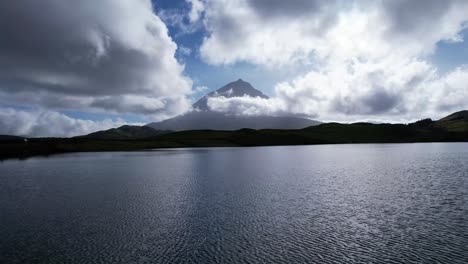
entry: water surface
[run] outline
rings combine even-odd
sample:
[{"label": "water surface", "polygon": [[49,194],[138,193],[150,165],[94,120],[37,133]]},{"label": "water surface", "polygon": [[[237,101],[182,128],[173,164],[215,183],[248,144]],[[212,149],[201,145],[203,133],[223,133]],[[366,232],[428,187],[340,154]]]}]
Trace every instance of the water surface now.
[{"label": "water surface", "polygon": [[468,144],[364,144],[360,145],[340,145],[234,148],[188,149],[136,152],[66,154],[20,160],[0,161],[0,263],[331,263],[468,263]]}]

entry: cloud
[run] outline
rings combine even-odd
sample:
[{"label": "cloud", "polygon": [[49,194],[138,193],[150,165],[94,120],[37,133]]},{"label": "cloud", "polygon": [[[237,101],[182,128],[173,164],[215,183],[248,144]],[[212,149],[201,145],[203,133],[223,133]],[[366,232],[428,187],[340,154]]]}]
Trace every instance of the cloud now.
[{"label": "cloud", "polygon": [[432,52],[437,42],[442,40],[455,41],[460,40],[459,32],[466,26],[468,2],[461,0],[440,1],[436,0],[412,0],[376,1],[356,0],[352,1],[338,0],[317,0],[307,1],[303,0],[285,1],[245,0],[219,0],[206,2],[204,21],[208,34],[200,49],[202,57],[206,62],[213,64],[227,64],[244,61],[259,64],[287,64],[303,60],[339,58],[344,59],[362,56],[380,57],[388,55],[390,51],[405,55],[412,55]]},{"label": "cloud", "polygon": [[178,49],[181,54],[187,56],[191,55],[192,51],[193,50],[189,48],[184,46],[179,46],[179,49]]},{"label": "cloud", "polygon": [[196,93],[200,93],[204,92],[208,90],[208,87],[206,86],[197,86],[197,88],[196,86],[194,90],[193,88],[193,93],[196,94]]},{"label": "cloud", "polygon": [[[174,96],[169,96],[153,98],[135,95],[124,95],[126,96],[114,97],[104,97],[93,101],[90,107],[100,108],[106,110],[106,112],[123,113],[138,113],[146,115],[156,121],[172,117],[180,113],[180,109],[190,109],[191,105],[189,101],[182,97]],[[118,111],[113,110],[115,105],[119,105]]]},{"label": "cloud", "polygon": [[[153,8],[150,0],[104,0],[100,1],[86,0],[77,1],[67,0],[63,1],[47,0],[41,1],[26,0],[22,1],[1,1],[0,6],[0,32],[2,40],[0,44],[0,91],[8,96],[10,103],[19,103],[44,107],[87,110],[94,108],[100,108],[117,112],[127,112],[147,114],[165,113],[166,108],[174,113],[172,101],[186,100],[191,91],[192,81],[183,74],[184,66],[178,63],[175,57],[177,46],[170,38],[165,24],[153,12]],[[152,98],[145,101],[145,107],[128,107],[135,103],[134,96]],[[179,113],[187,110],[187,104],[177,103]],[[57,103],[57,98],[65,98],[66,104]],[[162,99],[169,96],[176,99],[171,101]]]},{"label": "cloud", "polygon": [[176,38],[186,34],[190,34],[202,29],[203,25],[200,18],[203,16],[205,6],[204,1],[200,0],[185,0],[186,5],[187,3],[188,8],[173,8],[157,9],[157,15],[163,20],[166,25],[176,28],[175,36]]},{"label": "cloud", "polygon": [[[323,31],[329,21],[333,20],[334,15],[326,13],[315,13],[305,20],[300,16],[295,18],[286,11],[296,11],[290,9],[283,12],[275,12],[285,5],[282,1],[272,1],[270,6],[262,1],[236,1],[223,0],[219,1],[207,1],[205,9],[204,23],[209,35],[205,39],[200,49],[202,59],[211,64],[229,64],[244,61],[259,64],[284,64],[310,57],[312,50],[307,43],[314,42],[315,35]],[[272,12],[263,8],[269,7],[276,7]],[[308,34],[309,30],[313,34]]]},{"label": "cloud", "polygon": [[436,116],[448,111],[455,111],[468,106],[461,98],[467,90],[463,83],[468,72],[467,67],[461,67],[441,76],[437,67],[429,59],[436,50],[437,44],[442,41],[451,42],[463,41],[460,32],[468,26],[468,2],[460,0],[439,1],[412,0],[378,1],[357,0],[307,1],[220,0],[206,2],[203,20],[208,33],[200,49],[201,58],[212,65],[246,62],[272,68],[301,64],[311,69],[304,74],[300,74],[291,80],[279,83],[275,87],[275,96],[271,100],[214,98],[210,100],[210,105],[214,110],[247,113],[301,114],[328,120],[355,120],[373,118],[377,119],[410,120],[432,114]]},{"label": "cloud", "polygon": [[201,15],[204,10],[204,3],[200,0],[186,0],[189,4],[190,2],[191,8],[189,14],[189,16],[188,16],[191,23],[197,22],[201,16]]},{"label": "cloud", "polygon": [[248,96],[238,97],[232,97],[228,98],[223,96],[216,97],[209,97],[207,103],[208,107],[212,110],[220,112],[225,112],[230,114],[252,116],[266,115],[269,116],[279,116],[287,113],[287,106],[282,100],[274,99],[267,99],[259,97],[252,97]]},{"label": "cloud", "polygon": [[248,0],[247,4],[263,17],[267,19],[273,17],[294,17],[306,15],[315,14],[323,10],[323,7],[328,4],[333,4],[333,1],[309,0],[292,0],[288,1],[276,0]]},{"label": "cloud", "polygon": [[[107,119],[99,121],[76,119],[55,111],[39,110],[19,110],[12,108],[1,107],[0,110],[0,134],[19,135],[37,137],[68,137],[82,135],[94,132],[99,130],[108,129],[124,125],[127,123],[120,119],[115,120]],[[137,126],[142,124],[133,124]]]},{"label": "cloud", "polygon": [[433,112],[450,112],[454,110],[468,109],[468,101],[465,99],[468,98],[468,66],[462,66],[436,79],[432,82],[427,84],[427,86],[423,89],[432,91],[431,96],[427,100],[428,104],[434,106]]},{"label": "cloud", "polygon": [[352,70],[345,65],[341,68],[336,68],[332,71],[324,72],[312,71],[289,82],[279,83],[275,88],[275,97],[268,99],[245,97],[228,98],[224,97],[213,97],[208,100],[208,105],[212,110],[243,115],[297,115],[320,119],[326,121],[355,121],[372,119],[389,122],[407,122],[428,117],[439,118],[461,109],[468,109],[468,85],[468,68],[464,66],[442,75],[437,73],[436,69],[431,65],[422,61],[411,61],[395,65],[390,72],[386,64],[369,66],[368,64],[354,65]]}]

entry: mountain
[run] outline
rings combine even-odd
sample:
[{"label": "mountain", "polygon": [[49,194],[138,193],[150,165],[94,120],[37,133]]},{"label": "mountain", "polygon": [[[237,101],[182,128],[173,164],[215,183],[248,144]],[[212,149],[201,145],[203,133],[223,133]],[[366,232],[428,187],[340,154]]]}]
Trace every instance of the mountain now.
[{"label": "mountain", "polygon": [[114,128],[107,130],[95,132],[87,135],[76,137],[77,138],[93,139],[102,140],[118,140],[137,139],[146,138],[161,135],[170,131],[159,131],[147,126],[133,126],[125,125],[118,128]]},{"label": "mountain", "polygon": [[210,110],[207,104],[208,98],[222,96],[227,98],[248,96],[253,97],[258,97],[268,99],[269,97],[264,94],[260,91],[255,89],[250,83],[246,82],[241,79],[230,83],[204,96],[193,104],[193,108],[202,111],[208,111]]},{"label": "mountain", "polygon": [[299,129],[319,124],[319,122],[303,118],[293,117],[254,116],[242,116],[230,115],[223,113],[211,111],[194,111],[160,122],[146,125],[158,130],[170,130],[174,131],[193,130],[236,130],[244,128],[257,129]]},{"label": "mountain", "polygon": [[213,130],[236,130],[244,128],[257,129],[299,129],[320,124],[320,122],[300,117],[284,116],[279,117],[269,116],[243,116],[211,111],[207,104],[209,98],[214,97],[222,96],[227,98],[249,96],[250,97],[258,97],[268,99],[268,97],[260,91],[256,89],[249,83],[240,79],[224,86],[206,95],[193,104],[194,111],[189,112],[160,122],[151,123],[146,126],[159,130],[170,130],[174,131],[191,130],[200,130],[204,129]]}]

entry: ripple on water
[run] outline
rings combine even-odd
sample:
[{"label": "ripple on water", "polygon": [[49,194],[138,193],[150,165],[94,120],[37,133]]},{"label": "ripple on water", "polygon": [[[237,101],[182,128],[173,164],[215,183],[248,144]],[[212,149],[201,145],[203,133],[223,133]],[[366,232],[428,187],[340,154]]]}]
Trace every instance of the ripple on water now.
[{"label": "ripple on water", "polygon": [[0,263],[9,263],[468,263],[468,144],[376,144],[371,145],[300,146],[296,147],[232,148],[125,153],[91,153],[58,155],[50,157],[0,163]]}]

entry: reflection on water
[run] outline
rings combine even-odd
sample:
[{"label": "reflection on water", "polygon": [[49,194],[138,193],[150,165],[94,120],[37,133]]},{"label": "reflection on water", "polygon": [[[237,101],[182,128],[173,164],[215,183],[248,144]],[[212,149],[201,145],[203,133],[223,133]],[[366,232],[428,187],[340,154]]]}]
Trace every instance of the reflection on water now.
[{"label": "reflection on water", "polygon": [[185,149],[141,152],[69,154],[0,163],[0,263],[11,263],[221,263],[468,263],[468,144],[371,144],[244,148]]}]

